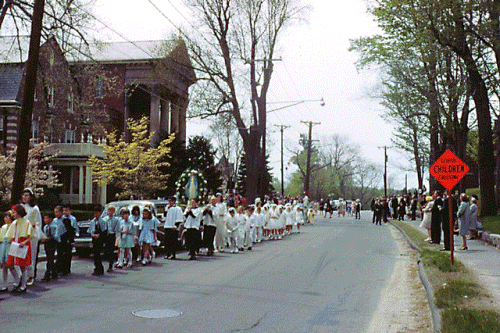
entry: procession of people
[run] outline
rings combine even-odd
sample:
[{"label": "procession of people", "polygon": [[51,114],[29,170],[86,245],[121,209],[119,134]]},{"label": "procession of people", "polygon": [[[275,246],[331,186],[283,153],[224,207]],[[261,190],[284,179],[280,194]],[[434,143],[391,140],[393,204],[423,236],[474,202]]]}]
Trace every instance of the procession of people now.
[{"label": "procession of people", "polygon": [[[107,272],[112,273],[114,269],[132,268],[136,264],[149,265],[155,258],[155,248],[163,239],[166,260],[176,260],[178,252],[187,250],[189,260],[195,260],[200,254],[211,256],[219,252],[239,253],[252,250],[255,245],[267,240],[280,240],[291,234],[300,233],[301,226],[308,222],[313,223],[319,208],[317,202],[310,202],[307,197],[283,198],[257,198],[254,203],[245,205],[245,200],[237,195],[224,197],[220,192],[209,198],[209,204],[204,206],[195,198],[190,198],[185,209],[178,206],[176,197],[170,197],[163,221],[164,233],[159,232],[160,221],[154,216],[152,207],[125,207],[116,212],[117,208],[112,205],[107,205],[107,211],[103,213],[101,205],[96,205],[88,231],[92,239],[94,267],[93,275],[97,276],[105,274],[103,260],[108,264]],[[41,213],[35,202],[33,190],[26,187],[20,204],[5,212],[0,231],[0,265],[2,269],[2,284],[0,292],[24,293],[36,278],[39,247],[44,246],[46,268],[41,282],[49,282],[71,273],[71,264],[74,238],[79,234],[78,226],[69,206],[55,206],[52,212]],[[9,286],[9,274],[14,282],[13,288]]]}]

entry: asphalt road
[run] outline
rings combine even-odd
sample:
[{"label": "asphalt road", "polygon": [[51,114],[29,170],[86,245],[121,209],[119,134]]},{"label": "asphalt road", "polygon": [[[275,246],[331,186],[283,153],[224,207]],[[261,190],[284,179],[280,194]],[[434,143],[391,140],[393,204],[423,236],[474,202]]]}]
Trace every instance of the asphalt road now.
[{"label": "asphalt road", "polygon": [[[178,255],[179,260],[172,261],[157,257],[151,266],[119,270],[101,277],[91,276],[93,266],[91,259],[73,259],[72,275],[49,283],[36,282],[24,295],[0,294],[0,331],[5,332],[263,332],[366,332],[383,288],[388,282],[399,253],[387,225],[377,227],[371,223],[371,213],[364,212],[362,220],[355,220],[351,217],[326,219],[318,218],[316,224],[303,226],[301,234],[294,234],[278,241],[268,241],[256,245],[253,250],[236,254],[216,253],[214,257],[200,256],[198,261],[188,261],[185,252]],[[171,316],[166,318],[148,318],[138,317],[144,309],[146,315]],[[39,276],[43,276],[45,263],[40,263]]]}]

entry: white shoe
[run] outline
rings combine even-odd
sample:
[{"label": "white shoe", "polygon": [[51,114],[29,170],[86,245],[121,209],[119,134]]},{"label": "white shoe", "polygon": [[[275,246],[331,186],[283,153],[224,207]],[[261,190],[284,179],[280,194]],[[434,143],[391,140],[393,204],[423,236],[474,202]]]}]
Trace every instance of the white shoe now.
[{"label": "white shoe", "polygon": [[141,257],[139,255],[136,259],[136,262],[140,262],[141,261]]},{"label": "white shoe", "polygon": [[142,261],[142,265],[145,266],[147,263],[146,259],[143,259]]},{"label": "white shoe", "polygon": [[155,251],[152,251],[152,258],[153,260],[156,256],[156,255]]},{"label": "white shoe", "polygon": [[128,262],[127,267],[127,268],[131,268],[132,266],[132,262]]}]

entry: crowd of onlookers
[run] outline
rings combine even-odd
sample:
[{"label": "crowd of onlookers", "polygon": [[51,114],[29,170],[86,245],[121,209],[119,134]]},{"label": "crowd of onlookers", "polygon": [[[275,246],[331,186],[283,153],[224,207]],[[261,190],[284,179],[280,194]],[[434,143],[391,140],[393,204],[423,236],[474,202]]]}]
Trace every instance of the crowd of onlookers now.
[{"label": "crowd of onlookers", "polygon": [[[431,196],[427,194],[419,195],[393,196],[386,198],[373,199],[371,205],[371,209],[373,213],[373,223],[380,225],[382,221],[387,223],[389,218],[396,219],[402,221],[406,219],[415,220],[419,217],[422,221],[420,227],[428,229],[428,238],[425,240],[435,244],[440,244],[442,234],[444,244],[443,251],[450,250],[450,226],[448,194],[443,194],[439,191],[434,191]],[[467,240],[477,238],[477,231],[482,229],[482,225],[478,218],[478,198],[474,194],[470,199],[467,194],[463,193],[458,198],[453,194],[451,198],[452,202],[452,224],[453,232],[462,236],[462,250],[467,250]]]}]

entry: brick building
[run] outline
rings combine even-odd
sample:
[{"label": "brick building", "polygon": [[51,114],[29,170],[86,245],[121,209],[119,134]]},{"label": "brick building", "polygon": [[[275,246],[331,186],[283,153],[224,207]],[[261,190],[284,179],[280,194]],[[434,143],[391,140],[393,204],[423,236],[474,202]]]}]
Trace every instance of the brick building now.
[{"label": "brick building", "polygon": [[189,98],[188,87],[195,82],[195,77],[184,42],[181,40],[105,43],[91,51],[89,56],[76,59],[66,58],[54,38],[50,38],[41,46],[31,129],[19,129],[17,125],[22,103],[25,61],[8,61],[0,65],[0,153],[16,146],[18,130],[30,130],[33,144],[43,141],[49,143],[47,154],[58,153],[52,162],[52,167],[60,171],[60,178],[63,184],[60,196],[65,203],[105,203],[107,199],[107,189],[92,183],[92,176],[87,164],[88,156],[102,156],[102,149],[98,144],[104,141],[106,131],[124,132],[127,118],[140,119],[144,114],[150,117],[150,130],[155,132],[157,137],[174,133],[179,140],[186,141],[186,110]]}]

